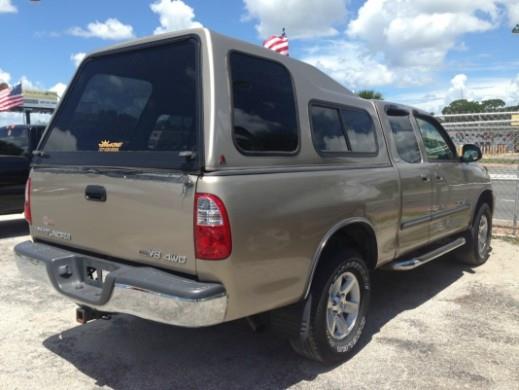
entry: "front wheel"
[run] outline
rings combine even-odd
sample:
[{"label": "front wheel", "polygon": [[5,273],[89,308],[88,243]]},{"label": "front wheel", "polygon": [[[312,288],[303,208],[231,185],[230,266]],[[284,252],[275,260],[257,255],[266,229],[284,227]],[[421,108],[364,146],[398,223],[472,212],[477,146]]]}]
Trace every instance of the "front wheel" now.
[{"label": "front wheel", "polygon": [[303,339],[299,338],[290,340],[294,350],[306,357],[326,363],[334,363],[346,359],[354,350],[365,326],[370,294],[370,284],[369,271],[362,258],[356,251],[347,249],[323,259],[323,267],[319,269],[312,286],[312,307],[307,337]]},{"label": "front wheel", "polygon": [[478,266],[484,264],[489,257],[491,249],[492,225],[492,212],[490,206],[484,202],[479,208],[474,219],[473,226],[465,235],[467,241],[466,245],[459,249],[455,255],[460,262],[473,266]]}]

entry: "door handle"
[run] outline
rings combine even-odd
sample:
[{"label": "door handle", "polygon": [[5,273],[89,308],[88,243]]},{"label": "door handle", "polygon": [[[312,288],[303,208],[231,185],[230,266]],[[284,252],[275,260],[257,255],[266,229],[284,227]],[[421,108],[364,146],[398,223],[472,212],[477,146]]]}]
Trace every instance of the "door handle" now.
[{"label": "door handle", "polygon": [[422,180],[422,181],[426,182],[430,182],[431,180],[431,178],[427,175],[424,174],[420,175],[420,176]]},{"label": "door handle", "polygon": [[105,202],[107,198],[106,191],[106,190],[103,186],[95,185],[88,185],[85,190],[85,196],[86,200],[93,201],[101,202]]}]

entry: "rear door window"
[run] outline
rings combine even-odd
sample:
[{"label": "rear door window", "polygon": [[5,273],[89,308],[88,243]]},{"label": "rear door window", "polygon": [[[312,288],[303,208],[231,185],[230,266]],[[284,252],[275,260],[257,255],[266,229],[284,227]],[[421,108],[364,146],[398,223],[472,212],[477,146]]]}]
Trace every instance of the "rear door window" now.
[{"label": "rear door window", "polygon": [[198,40],[191,38],[156,46],[136,48],[87,60],[81,67],[49,128],[49,134],[44,142],[44,150],[49,156],[45,163],[60,163],[190,169],[198,165],[199,139],[199,118],[200,104],[199,97]]},{"label": "rear door window", "polygon": [[236,52],[231,52],[230,59],[233,112],[233,136],[235,144],[240,151],[247,154],[265,154],[292,153],[296,152],[299,144],[297,114],[291,77],[287,69],[282,65],[273,61]]},{"label": "rear door window", "polygon": [[422,160],[417,138],[411,123],[409,115],[403,116],[387,116],[390,124],[392,135],[399,157],[404,161],[408,163],[420,163]]}]

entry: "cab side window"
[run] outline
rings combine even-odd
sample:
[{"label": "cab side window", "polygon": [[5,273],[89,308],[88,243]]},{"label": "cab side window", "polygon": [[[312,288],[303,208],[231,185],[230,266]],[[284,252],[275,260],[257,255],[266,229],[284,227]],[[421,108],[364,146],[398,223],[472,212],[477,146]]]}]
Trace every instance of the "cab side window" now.
[{"label": "cab side window", "polygon": [[299,142],[298,137],[298,127],[294,94],[292,82],[289,72],[283,65],[270,60],[234,52],[230,56],[230,66],[233,106],[233,136],[235,144],[240,151],[250,154],[293,153],[297,151]]},{"label": "cab side window", "polygon": [[409,115],[404,116],[388,116],[393,138],[399,157],[404,161],[408,163],[420,163],[422,159],[417,139],[412,126]]},{"label": "cab side window", "polygon": [[444,132],[438,128],[438,126],[431,121],[420,117],[416,118],[424,143],[428,159],[432,161],[450,161],[454,160],[456,155],[451,143]]}]

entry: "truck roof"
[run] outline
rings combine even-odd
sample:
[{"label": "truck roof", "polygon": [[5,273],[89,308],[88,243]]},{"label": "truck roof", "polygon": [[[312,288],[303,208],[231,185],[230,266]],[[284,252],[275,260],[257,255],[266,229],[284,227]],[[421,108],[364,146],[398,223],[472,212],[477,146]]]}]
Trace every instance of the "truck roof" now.
[{"label": "truck roof", "polygon": [[290,69],[306,75],[307,79],[311,80],[315,87],[325,89],[338,95],[355,96],[351,91],[335,80],[315,67],[299,60],[287,56],[281,55],[260,45],[257,45],[233,38],[228,37],[206,28],[195,28],[149,36],[113,45],[107,47],[88,54],[87,58],[108,54],[123,49],[140,46],[190,34],[205,37],[207,41],[211,44],[212,50],[228,52],[234,50],[242,51],[268,58],[282,63]]}]

